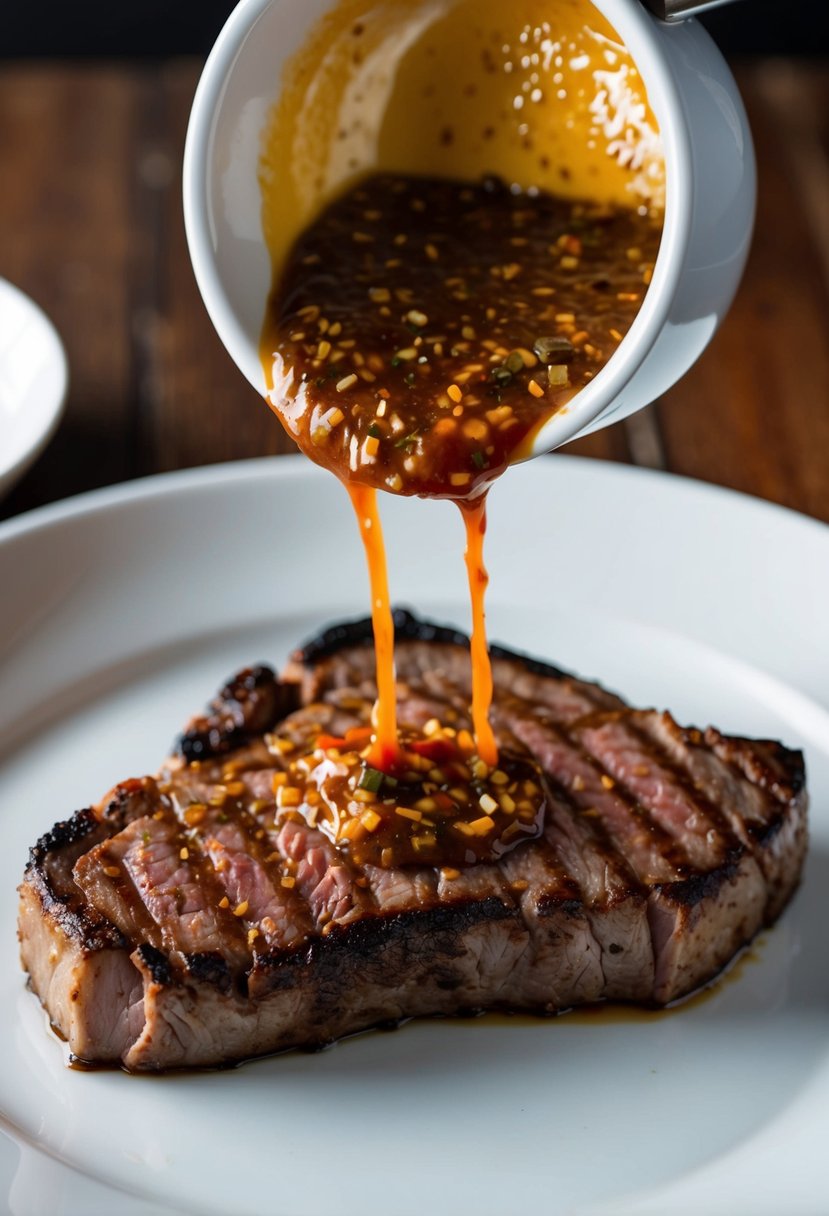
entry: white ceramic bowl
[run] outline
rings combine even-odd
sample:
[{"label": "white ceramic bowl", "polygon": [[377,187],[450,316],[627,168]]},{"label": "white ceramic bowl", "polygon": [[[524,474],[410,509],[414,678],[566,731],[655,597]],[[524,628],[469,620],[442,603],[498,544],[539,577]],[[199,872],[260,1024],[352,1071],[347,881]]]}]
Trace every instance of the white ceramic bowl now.
[{"label": "white ceramic bowl", "polygon": [[67,362],[63,347],[55,329],[43,312],[23,293],[7,281],[0,279],[0,495],[5,494],[30,466],[48,442],[57,427],[63,409],[68,381]]},{"label": "white ceramic bowl", "polygon": [[[592,0],[616,30],[635,61],[661,131],[665,160],[666,200],[664,234],[651,285],[634,324],[607,365],[538,435],[533,455],[624,417],[657,398],[682,376],[704,350],[731,303],[745,263],[753,225],[756,185],[753,149],[744,109],[729,68],[705,30],[693,19],[668,25],[653,17],[638,0]],[[271,265],[261,227],[261,199],[257,171],[263,126],[278,89],[282,68],[333,0],[241,0],[226,24],[205,66],[193,104],[184,161],[184,211],[192,263],[205,304],[223,343],[251,384],[265,395],[265,383],[259,355],[259,339],[270,285]]]}]

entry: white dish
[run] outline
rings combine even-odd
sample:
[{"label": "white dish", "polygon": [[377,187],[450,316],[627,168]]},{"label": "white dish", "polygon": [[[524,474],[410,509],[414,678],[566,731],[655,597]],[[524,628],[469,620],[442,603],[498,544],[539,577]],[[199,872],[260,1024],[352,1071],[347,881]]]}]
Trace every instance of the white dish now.
[{"label": "white dish", "polygon": [[65,352],[54,326],[36,304],[12,284],[0,278],[0,496],[6,493],[30,466],[49,441],[59,422],[65,400],[68,376]]},{"label": "white dish", "polygon": [[[17,966],[14,893],[29,844],[62,815],[100,795],[112,781],[154,769],[185,718],[240,664],[265,657],[276,661],[327,618],[364,612],[367,592],[357,534],[338,483],[300,460],[264,461],[154,479],[54,506],[0,527],[0,660],[4,694],[0,703],[0,1128],[0,1189],[13,1213],[158,1215],[165,1204],[190,1213],[311,1216],[476,1212],[486,1216],[521,1210],[600,1216],[664,1213],[812,1216],[825,1208],[824,1148],[829,1130],[829,986],[823,940],[829,897],[829,667],[824,605],[829,601],[829,530],[804,518],[724,491],[639,471],[554,456],[511,473],[493,493],[489,544],[491,636],[599,677],[637,702],[670,705],[681,718],[779,738],[806,749],[813,800],[813,840],[805,885],[781,921],[711,995],[668,1014],[422,1023],[357,1038],[319,1055],[289,1055],[226,1072],[144,1079],[111,1072],[71,1072]],[[461,528],[449,505],[384,499],[394,598],[439,618],[466,622]]]}]

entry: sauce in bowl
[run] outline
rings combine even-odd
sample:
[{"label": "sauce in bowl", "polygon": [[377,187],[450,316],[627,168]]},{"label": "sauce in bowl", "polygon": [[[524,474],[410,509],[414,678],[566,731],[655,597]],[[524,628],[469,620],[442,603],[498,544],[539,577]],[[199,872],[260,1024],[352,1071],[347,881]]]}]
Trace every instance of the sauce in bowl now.
[{"label": "sauce in bowl", "polygon": [[591,379],[615,351],[635,317],[651,277],[662,227],[651,213],[512,190],[494,178],[477,184],[385,174],[364,180],[334,202],[301,235],[270,298],[262,343],[269,359],[270,401],[303,452],[345,480],[405,494],[460,499],[474,498],[506,468],[539,426]]}]

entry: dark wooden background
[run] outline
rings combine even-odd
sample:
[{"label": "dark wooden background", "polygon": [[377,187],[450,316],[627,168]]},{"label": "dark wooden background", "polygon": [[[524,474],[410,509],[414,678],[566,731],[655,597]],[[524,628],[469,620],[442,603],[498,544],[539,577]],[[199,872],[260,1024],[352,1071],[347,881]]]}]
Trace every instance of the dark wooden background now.
[{"label": "dark wooden background", "polygon": [[[98,58],[88,61],[6,59],[0,66],[0,273],[32,296],[50,314],[66,343],[72,375],[66,418],[47,452],[0,507],[0,518],[91,488],[159,471],[287,451],[291,448],[271,414],[230,362],[207,320],[190,268],[181,218],[181,159],[187,117],[201,62],[197,59],[138,60]],[[661,468],[746,491],[829,521],[829,76],[826,59],[753,55],[734,62],[754,131],[760,171],[758,223],[749,267],[733,309],[708,351],[684,381],[648,410],[567,449],[588,456]]]}]

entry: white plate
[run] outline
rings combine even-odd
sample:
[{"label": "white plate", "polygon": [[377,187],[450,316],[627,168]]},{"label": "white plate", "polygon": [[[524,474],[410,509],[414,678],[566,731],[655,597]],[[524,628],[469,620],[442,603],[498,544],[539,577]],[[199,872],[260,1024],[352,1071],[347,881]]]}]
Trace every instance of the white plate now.
[{"label": "white plate", "polygon": [[[829,1121],[829,984],[824,943],[829,897],[829,658],[825,624],[829,587],[829,529],[740,496],[659,475],[554,456],[514,471],[493,491],[489,543],[491,636],[595,676],[641,703],[671,706],[681,719],[775,737],[806,748],[813,799],[813,840],[805,885],[778,925],[710,996],[667,1014],[422,1023],[353,1039],[317,1056],[288,1055],[224,1073],[145,1079],[115,1073],[70,1071],[19,971],[14,933],[16,884],[30,843],[59,817],[99,796],[114,780],[154,770],[182,722],[236,666],[265,657],[280,662],[291,646],[329,618],[365,611],[367,592],[357,534],[340,486],[302,461],[257,462],[161,478],[63,503],[0,528],[0,654],[3,694],[0,704],[0,1120],[0,1190],[14,1214],[156,1213],[164,1204],[193,1213],[292,1216],[538,1212],[549,1214],[693,1213],[810,1216],[826,1209],[824,1160]],[[384,499],[394,597],[438,618],[467,621],[460,522],[449,505]]]},{"label": "white plate", "polygon": [[67,385],[67,364],[64,349],[52,324],[36,304],[6,280],[0,279],[0,496],[6,493],[30,466],[55,431],[63,408]]}]

